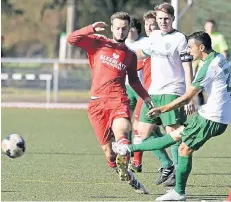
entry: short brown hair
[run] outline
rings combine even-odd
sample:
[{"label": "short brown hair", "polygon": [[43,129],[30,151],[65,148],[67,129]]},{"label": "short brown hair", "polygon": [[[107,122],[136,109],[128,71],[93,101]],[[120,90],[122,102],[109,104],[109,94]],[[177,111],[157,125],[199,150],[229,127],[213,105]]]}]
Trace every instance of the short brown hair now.
[{"label": "short brown hair", "polygon": [[115,13],[111,16],[111,24],[112,24],[114,19],[127,20],[129,25],[131,20],[130,17],[130,15],[128,13],[124,12],[117,12]]},{"label": "short brown hair", "polygon": [[140,20],[137,18],[133,16],[131,18],[130,27],[135,27],[136,29],[138,34],[142,33],[141,32],[141,26],[142,28]]},{"label": "short brown hair", "polygon": [[143,20],[148,20],[146,19],[154,18],[155,20],[156,16],[156,12],[152,10],[151,10],[147,11],[147,12],[143,14]]},{"label": "short brown hair", "polygon": [[173,16],[174,16],[174,9],[172,5],[168,3],[164,3],[162,4],[161,4],[155,7],[154,10],[157,11],[161,11]]}]

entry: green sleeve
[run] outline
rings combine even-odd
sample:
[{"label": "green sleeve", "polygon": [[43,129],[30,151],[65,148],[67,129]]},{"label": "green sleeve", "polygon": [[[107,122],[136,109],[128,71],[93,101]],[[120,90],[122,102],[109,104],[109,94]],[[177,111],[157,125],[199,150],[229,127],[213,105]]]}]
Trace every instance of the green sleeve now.
[{"label": "green sleeve", "polygon": [[142,53],[146,56],[150,57],[151,55],[152,54],[148,53],[142,49]]},{"label": "green sleeve", "polygon": [[205,63],[198,71],[194,80],[192,83],[192,84],[194,87],[202,89],[204,86],[204,81],[208,80],[206,79],[208,71],[209,64],[207,63]]}]

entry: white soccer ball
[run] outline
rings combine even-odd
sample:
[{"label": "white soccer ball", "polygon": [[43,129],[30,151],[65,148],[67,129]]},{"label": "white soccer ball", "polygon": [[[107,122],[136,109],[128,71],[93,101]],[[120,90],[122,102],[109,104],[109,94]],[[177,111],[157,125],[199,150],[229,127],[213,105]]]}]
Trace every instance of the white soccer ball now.
[{"label": "white soccer ball", "polygon": [[25,142],[22,136],[21,136],[17,134],[10,134],[2,140],[2,145],[1,143],[2,150],[7,156],[11,158],[15,158],[19,157],[23,155],[25,151]]}]

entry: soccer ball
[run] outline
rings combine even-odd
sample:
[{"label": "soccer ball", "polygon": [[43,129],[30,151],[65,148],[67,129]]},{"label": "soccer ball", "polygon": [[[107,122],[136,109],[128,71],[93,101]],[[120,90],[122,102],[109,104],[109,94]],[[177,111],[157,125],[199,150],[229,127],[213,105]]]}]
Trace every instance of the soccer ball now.
[{"label": "soccer ball", "polygon": [[11,158],[15,158],[19,157],[23,155],[25,151],[25,143],[24,138],[17,134],[10,134],[2,140],[2,145],[1,143],[2,149],[2,150],[7,156]]}]

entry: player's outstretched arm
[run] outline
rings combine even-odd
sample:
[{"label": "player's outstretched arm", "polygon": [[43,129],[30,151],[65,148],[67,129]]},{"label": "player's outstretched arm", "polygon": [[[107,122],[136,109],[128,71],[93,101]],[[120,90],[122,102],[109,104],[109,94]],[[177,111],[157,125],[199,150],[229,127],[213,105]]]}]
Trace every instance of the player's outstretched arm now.
[{"label": "player's outstretched arm", "polygon": [[72,45],[74,45],[84,37],[87,37],[85,36],[90,35],[96,32],[100,32],[105,30],[105,29],[108,25],[104,22],[96,22],[91,25],[87,26],[73,32],[68,36],[67,41]]},{"label": "player's outstretched arm", "polygon": [[86,36],[93,34],[95,31],[92,25],[88,25],[90,26],[87,26],[73,32],[68,36],[67,41],[68,43],[72,45],[79,46],[79,43],[84,40],[85,41],[86,41],[88,37]]},{"label": "player's outstretched arm", "polygon": [[91,25],[87,26],[73,32],[68,36],[67,41],[69,43],[72,45],[74,45],[83,49],[88,52],[94,52],[96,49],[97,43],[94,42],[97,40],[99,40],[100,36],[94,35],[95,32],[99,32],[104,31],[107,26],[108,25],[104,22],[96,22]]},{"label": "player's outstretched arm", "polygon": [[201,91],[201,89],[193,86],[194,85],[190,85],[186,92],[183,96],[179,97],[168,104],[160,107],[156,108],[150,110],[147,115],[150,117],[157,117],[161,113],[167,112],[181,107],[187,104],[191,101],[193,97]]}]

